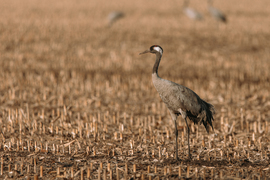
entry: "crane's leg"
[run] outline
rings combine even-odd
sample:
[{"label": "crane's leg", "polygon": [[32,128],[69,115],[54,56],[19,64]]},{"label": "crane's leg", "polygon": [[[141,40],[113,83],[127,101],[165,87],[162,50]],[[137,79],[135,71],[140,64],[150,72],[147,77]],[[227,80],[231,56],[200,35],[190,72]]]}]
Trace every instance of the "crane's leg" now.
[{"label": "crane's leg", "polygon": [[188,149],[189,159],[191,159],[190,150],[189,136],[190,132],[189,127],[187,121],[186,117],[187,119],[187,115],[185,111],[182,111],[182,109],[179,109],[179,111],[181,114],[183,119],[185,119],[186,124],[187,128],[188,138]]},{"label": "crane's leg", "polygon": [[178,153],[178,134],[177,123],[175,119],[174,123],[175,121],[175,130],[176,144],[176,160],[178,161],[179,160]]},{"label": "crane's leg", "polygon": [[178,155],[178,135],[177,122],[176,123],[177,120],[177,116],[174,112],[170,111],[171,116],[173,121],[174,121],[175,125],[175,132],[176,144],[175,148],[176,152],[175,154],[177,162],[179,160]]},{"label": "crane's leg", "polygon": [[189,159],[191,159],[190,150],[189,136],[190,132],[188,124],[186,118],[184,118],[186,123],[188,136],[188,147]]}]

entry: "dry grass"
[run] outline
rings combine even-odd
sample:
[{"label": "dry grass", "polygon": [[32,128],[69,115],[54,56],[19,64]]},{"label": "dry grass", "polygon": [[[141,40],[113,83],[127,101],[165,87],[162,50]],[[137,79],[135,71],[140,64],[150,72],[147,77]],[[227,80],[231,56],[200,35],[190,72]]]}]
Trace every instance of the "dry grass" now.
[{"label": "dry grass", "polygon": [[[0,178],[26,178],[40,175],[41,167],[44,178],[64,177],[69,178],[73,175],[77,179],[81,178],[81,170],[85,178],[99,179],[98,168],[101,174],[112,171],[114,180],[118,171],[120,179],[135,176],[139,178],[178,178],[180,171],[183,178],[197,178],[267,178],[270,174],[269,164],[270,146],[269,138],[270,102],[270,35],[269,30],[270,24],[269,13],[270,1],[262,0],[255,3],[251,0],[229,1],[216,0],[214,4],[228,15],[228,24],[218,24],[206,13],[207,1],[192,0],[191,5],[202,12],[206,19],[202,22],[192,22],[181,13],[181,1],[90,1],[58,1],[14,0],[1,2],[0,11],[0,100],[1,104],[0,117],[1,128],[0,143],[1,167]],[[155,57],[151,55],[139,56],[138,54],[154,44],[162,45],[164,53],[159,72],[161,77],[180,83],[192,89],[204,99],[213,104],[216,109],[214,125],[217,137],[212,132],[208,135],[203,127],[190,124],[192,131],[191,138],[193,161],[187,161],[187,152],[186,129],[183,120],[179,117],[180,153],[181,162],[174,162],[174,127],[167,109],[161,101],[151,82],[151,72]],[[117,22],[110,28],[106,27],[106,17],[113,10],[122,10],[126,16]]]}]

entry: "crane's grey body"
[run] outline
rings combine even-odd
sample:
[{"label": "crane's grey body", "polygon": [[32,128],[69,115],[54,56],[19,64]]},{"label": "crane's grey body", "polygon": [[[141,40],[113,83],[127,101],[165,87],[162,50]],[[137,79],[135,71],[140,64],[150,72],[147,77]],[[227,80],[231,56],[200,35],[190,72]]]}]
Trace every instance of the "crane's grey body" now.
[{"label": "crane's grey body", "polygon": [[108,25],[109,27],[113,25],[113,23],[114,23],[118,20],[124,17],[124,13],[119,11],[114,11],[110,13],[107,18],[108,20]]},{"label": "crane's grey body", "polygon": [[188,88],[182,85],[175,83],[171,81],[160,78],[157,73],[153,73],[152,76],[152,80],[155,87],[159,94],[161,99],[165,103],[171,114],[178,116],[178,115],[182,115],[183,119],[187,117],[192,121],[197,124],[198,123],[203,123],[207,131],[208,133],[209,131],[209,125],[213,126],[212,125],[212,121],[213,117],[211,112],[208,111],[214,108],[213,107],[213,106],[206,102],[201,99],[195,92]]},{"label": "crane's grey body", "polygon": [[141,54],[148,53],[152,53],[156,54],[156,61],[153,68],[152,77],[152,81],[162,100],[166,105],[170,112],[171,116],[175,123],[176,147],[176,159],[178,159],[178,140],[177,142],[178,135],[177,124],[176,122],[178,114],[182,116],[186,123],[188,132],[188,140],[189,156],[190,158],[189,133],[189,127],[187,121],[187,117],[192,121],[197,124],[198,123],[203,123],[208,133],[209,131],[209,124],[213,129],[212,123],[214,111],[214,107],[210,104],[204,101],[194,92],[188,88],[182,85],[173,82],[168,80],[163,79],[158,76],[158,69],[160,61],[162,56],[163,50],[159,45],[150,46],[150,50],[143,51]]},{"label": "crane's grey body", "polygon": [[183,111],[191,111],[191,114],[194,114],[195,116],[199,115],[196,113],[199,112],[201,108],[199,104],[198,103],[198,96],[191,90],[186,87],[167,80],[161,78],[155,73],[156,74],[152,74],[152,79],[153,83],[161,98],[171,112],[175,114],[179,114],[180,113],[180,109]]},{"label": "crane's grey body", "polygon": [[203,18],[202,14],[195,10],[195,9],[188,7],[189,1],[187,0],[185,0],[183,6],[183,13],[189,18],[193,20],[203,20]]},{"label": "crane's grey body", "polygon": [[218,9],[212,6],[212,2],[213,4],[212,0],[208,0],[208,11],[211,15],[212,17],[218,21],[225,23],[227,22],[227,18],[226,18],[225,14]]}]

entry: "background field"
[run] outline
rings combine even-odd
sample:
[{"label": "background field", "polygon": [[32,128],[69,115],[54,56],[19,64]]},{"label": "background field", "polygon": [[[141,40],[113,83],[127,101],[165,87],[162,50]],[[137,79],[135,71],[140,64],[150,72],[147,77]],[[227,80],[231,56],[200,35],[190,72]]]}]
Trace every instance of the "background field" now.
[{"label": "background field", "polygon": [[[41,179],[56,178],[88,178],[97,179],[102,176],[124,179],[135,177],[139,179],[171,179],[180,177],[187,178],[214,178],[237,179],[250,178],[257,179],[270,177],[269,161],[270,155],[269,129],[270,111],[270,0],[253,1],[249,0],[215,0],[213,4],[227,15],[228,24],[217,23],[207,12],[207,1],[191,0],[190,6],[204,14],[204,20],[199,22],[191,21],[181,11],[183,0],[163,1],[159,0],[151,1],[140,0],[134,1],[119,0],[111,1],[61,0],[55,1],[21,0],[1,0],[0,11],[0,151],[1,161],[0,178],[24,179],[37,177]],[[190,123],[191,131],[191,150],[193,161],[188,160],[186,128],[182,117],[178,118],[180,162],[174,161],[174,151],[175,145],[174,126],[169,113],[159,97],[151,81],[152,67],[155,59],[154,55],[137,55],[154,44],[162,45],[164,52],[159,71],[161,77],[184,85],[195,91],[200,97],[214,105],[216,109],[214,125],[216,137],[212,131],[208,134],[202,125],[194,125]],[[108,13],[117,10],[123,12],[125,16],[110,27],[106,26]]]}]

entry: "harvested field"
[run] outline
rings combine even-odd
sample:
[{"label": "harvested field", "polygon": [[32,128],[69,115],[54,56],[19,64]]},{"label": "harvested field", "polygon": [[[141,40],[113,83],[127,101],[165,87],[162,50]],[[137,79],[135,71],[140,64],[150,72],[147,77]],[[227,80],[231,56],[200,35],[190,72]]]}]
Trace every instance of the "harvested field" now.
[{"label": "harvested field", "polygon": [[[207,14],[207,1],[191,0],[190,6],[204,14],[204,20],[196,22],[189,19],[181,12],[182,1],[131,1],[119,0],[111,1],[61,0],[57,1],[17,0],[2,0],[0,8],[0,157],[1,162],[0,179],[132,179],[226,179],[267,179],[270,175],[270,43],[270,0],[253,1],[249,0],[214,0],[214,6],[222,10],[227,16],[228,20],[227,24],[218,23]],[[178,116],[179,144],[179,156],[182,160],[176,163],[174,154],[175,144],[174,125],[166,106],[161,100],[152,83],[151,74],[155,55],[137,55],[154,44],[163,46],[164,52],[159,71],[161,77],[186,86],[195,91],[201,98],[214,105],[216,110],[214,125],[216,137],[212,131],[208,134],[202,125],[189,124],[191,129],[191,148],[192,160],[188,161],[188,150],[185,122]],[[113,11],[122,11],[125,16],[108,28],[107,15]]]}]

